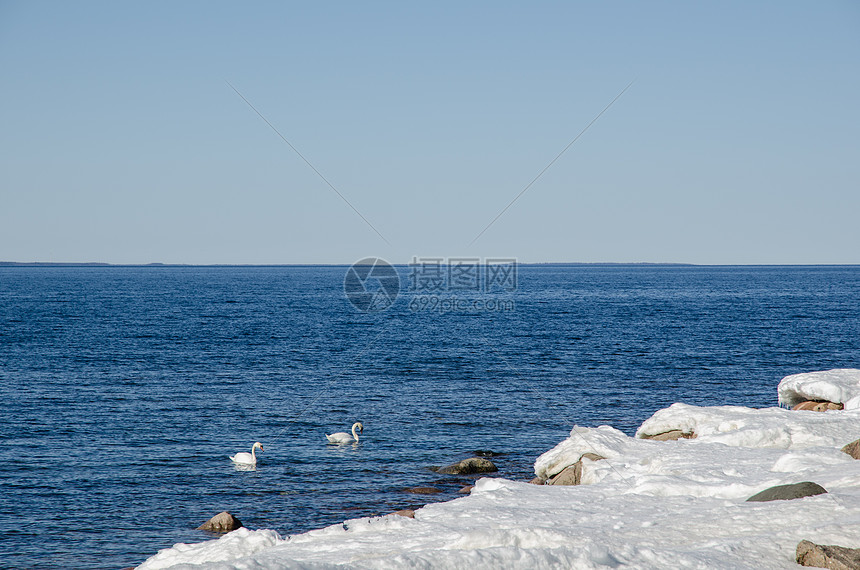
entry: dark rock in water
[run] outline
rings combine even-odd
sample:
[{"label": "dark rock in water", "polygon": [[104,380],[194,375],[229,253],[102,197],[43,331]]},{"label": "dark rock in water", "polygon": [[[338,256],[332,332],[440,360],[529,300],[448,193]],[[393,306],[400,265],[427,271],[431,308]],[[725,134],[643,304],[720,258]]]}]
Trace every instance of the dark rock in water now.
[{"label": "dark rock in water", "polygon": [[415,511],[411,509],[401,509],[390,514],[392,514],[414,519],[415,517]]},{"label": "dark rock in water", "polygon": [[809,496],[813,496],[827,493],[826,489],[813,482],[803,482],[799,483],[775,486],[767,489],[756,494],[747,499],[748,502],[762,502],[778,500],[790,500]]},{"label": "dark rock in water", "polygon": [[666,441],[682,439],[693,439],[697,437],[695,433],[686,433],[681,430],[670,430],[670,431],[657,434],[643,434],[639,437],[642,439],[647,439],[659,441]]},{"label": "dark rock in water", "polygon": [[424,486],[415,487],[404,489],[403,492],[415,494],[438,494],[443,492],[441,490],[434,487]]},{"label": "dark rock in water", "polygon": [[451,465],[437,469],[437,472],[443,474],[451,474],[458,475],[480,473],[496,472],[498,469],[494,463],[487,459],[476,457],[472,457]]},{"label": "dark rock in water", "polygon": [[550,479],[546,481],[546,485],[577,485],[581,484],[583,468],[582,459],[588,459],[592,461],[598,461],[606,458],[593,453],[585,453],[577,462],[567,467],[559,473]]},{"label": "dark rock in water", "polygon": [[846,445],[840,450],[849,455],[855,459],[860,459],[860,439],[857,440]]},{"label": "dark rock in water", "polygon": [[225,533],[243,527],[243,524],[229,512],[223,511],[210,519],[198,527],[197,528],[198,530],[202,530],[219,533]]},{"label": "dark rock in water", "polygon": [[527,483],[538,485],[543,485],[546,483],[546,479],[545,479],[541,477],[536,477],[531,480]]},{"label": "dark rock in water", "polygon": [[836,570],[860,570],[860,549],[855,549],[831,545],[819,545],[803,539],[796,547],[796,562],[802,566],[824,568]]},{"label": "dark rock in water", "polygon": [[804,401],[795,405],[790,409],[795,410],[802,410],[822,412],[833,410],[842,410],[844,406],[840,403],[836,403],[828,401]]},{"label": "dark rock in water", "polygon": [[504,453],[496,452],[488,450],[476,450],[472,453],[476,456],[481,457],[495,457],[504,455]]}]

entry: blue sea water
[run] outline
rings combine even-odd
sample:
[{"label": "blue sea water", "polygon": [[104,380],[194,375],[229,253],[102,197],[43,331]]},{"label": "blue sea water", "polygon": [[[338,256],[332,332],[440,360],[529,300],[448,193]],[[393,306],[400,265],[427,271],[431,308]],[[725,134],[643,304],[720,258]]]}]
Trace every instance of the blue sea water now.
[{"label": "blue sea water", "polygon": [[[440,476],[429,469],[490,449],[503,477],[529,480],[535,458],[567,436],[572,426],[612,425],[629,433],[656,410],[677,401],[705,405],[733,404],[760,407],[775,405],[777,381],[790,373],[860,365],[860,267],[753,267],[520,265],[516,291],[470,297],[496,301],[463,310],[410,310],[414,294],[405,291],[388,311],[359,313],[343,295],[344,267],[0,267],[0,395],[4,411],[0,429],[0,565],[19,568],[118,568],[137,564],[162,547],[212,538],[195,527],[219,511],[230,510],[247,526],[292,534],[354,518],[455,498],[468,477]],[[364,437],[357,446],[327,446],[323,433],[345,430],[356,420],[365,423]],[[266,447],[256,471],[236,471],[227,455],[248,450],[255,440]],[[413,486],[436,486],[442,494],[427,496],[403,492]]]}]

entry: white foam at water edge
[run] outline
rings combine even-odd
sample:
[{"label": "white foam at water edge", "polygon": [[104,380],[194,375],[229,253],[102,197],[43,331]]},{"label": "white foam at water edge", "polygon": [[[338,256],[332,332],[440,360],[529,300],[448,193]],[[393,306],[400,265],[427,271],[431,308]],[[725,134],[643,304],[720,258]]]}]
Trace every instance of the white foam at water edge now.
[{"label": "white foam at water edge", "polygon": [[[840,447],[860,437],[860,407],[824,412],[791,411],[781,408],[754,409],[734,406],[703,407],[675,404],[657,412],[638,429],[639,436],[678,429],[696,434],[696,438],[665,442],[634,438],[608,426],[593,428],[575,427],[568,438],[536,459],[535,473],[545,477],[559,472],[589,451],[607,458],[597,461],[583,460],[582,486],[539,486],[497,478],[480,479],[468,497],[420,508],[413,519],[393,515],[364,518],[282,539],[273,531],[239,529],[217,540],[191,545],[177,545],[153,556],[138,568],[325,568],[341,564],[353,568],[603,568],[798,568],[793,556],[799,540],[860,548],[860,462],[841,452]],[[860,372],[840,370],[788,376],[779,386],[780,403],[790,404],[791,393],[845,403],[860,399]],[[827,494],[787,501],[748,503],[744,499],[770,486],[812,480],[829,490]]]}]

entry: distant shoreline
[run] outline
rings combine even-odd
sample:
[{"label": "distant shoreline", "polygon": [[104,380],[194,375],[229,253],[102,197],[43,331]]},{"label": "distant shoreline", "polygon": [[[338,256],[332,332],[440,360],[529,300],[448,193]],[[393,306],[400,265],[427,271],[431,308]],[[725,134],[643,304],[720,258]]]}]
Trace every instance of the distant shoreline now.
[{"label": "distant shoreline", "polygon": [[[0,268],[18,267],[23,268],[128,268],[237,268],[312,267],[349,267],[353,264],[345,263],[241,264],[202,264],[156,263],[134,264],[95,262],[28,262],[0,261]],[[764,267],[791,267],[795,268],[814,267],[860,267],[860,264],[840,264],[836,263],[828,264],[706,264],[659,262],[521,262],[517,265],[526,267],[547,266],[570,267],[726,267],[743,267],[747,268]],[[393,263],[394,267],[410,267],[409,263]]]}]

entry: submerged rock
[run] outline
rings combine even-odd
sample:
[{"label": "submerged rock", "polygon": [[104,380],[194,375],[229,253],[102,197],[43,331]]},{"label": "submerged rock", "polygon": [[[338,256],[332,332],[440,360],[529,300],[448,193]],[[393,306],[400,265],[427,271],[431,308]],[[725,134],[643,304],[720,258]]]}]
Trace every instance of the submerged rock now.
[{"label": "submerged rock", "polygon": [[828,401],[804,401],[795,405],[790,409],[795,410],[804,410],[822,412],[833,410],[842,410],[844,406],[840,403],[836,403]]},{"label": "submerged rock", "polygon": [[492,450],[476,450],[472,453],[476,456],[481,457],[495,457],[504,455],[504,453],[491,451]]},{"label": "submerged rock", "polygon": [[197,528],[197,530],[202,530],[219,533],[226,533],[242,527],[244,526],[237,518],[227,511],[224,511],[214,516]]},{"label": "submerged rock", "polygon": [[831,545],[819,545],[803,539],[796,547],[796,562],[802,566],[824,568],[836,570],[860,570],[860,549],[855,549]]},{"label": "submerged rock", "polygon": [[682,439],[694,439],[697,437],[695,433],[689,432],[684,432],[681,430],[670,430],[670,431],[657,434],[641,434],[639,439],[647,439],[659,441],[666,441]]},{"label": "submerged rock", "polygon": [[799,483],[775,486],[764,490],[748,498],[746,502],[764,502],[778,500],[790,500],[809,496],[813,496],[827,493],[826,489],[815,483],[806,481]]},{"label": "submerged rock", "polygon": [[403,490],[403,492],[415,494],[438,494],[443,492],[439,489],[434,487],[426,486],[419,486],[415,487],[409,488]]},{"label": "submerged rock", "polygon": [[487,459],[479,457],[472,457],[451,465],[437,469],[437,472],[441,474],[452,474],[457,475],[494,472],[499,471],[494,463]]},{"label": "submerged rock", "polygon": [[860,439],[855,441],[848,444],[841,448],[841,451],[849,455],[855,459],[860,459]]}]

